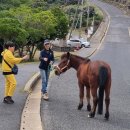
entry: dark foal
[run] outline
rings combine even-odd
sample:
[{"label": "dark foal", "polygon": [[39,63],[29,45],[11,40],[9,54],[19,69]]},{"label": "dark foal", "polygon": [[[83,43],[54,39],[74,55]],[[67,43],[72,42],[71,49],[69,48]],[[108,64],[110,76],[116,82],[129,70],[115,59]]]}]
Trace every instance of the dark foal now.
[{"label": "dark foal", "polygon": [[[102,114],[103,110],[103,105],[104,91],[105,93],[105,99],[106,109],[105,118],[108,119],[109,119],[109,109],[110,97],[111,79],[111,70],[109,65],[103,61],[91,61],[88,59],[83,58],[75,55],[71,54],[69,52],[64,54],[61,57],[61,62],[55,68],[55,74],[58,75],[66,71],[70,68],[72,67],[77,71],[77,75],[79,88],[79,95],[80,101],[78,106],[78,110],[81,110],[83,106],[84,90],[84,86],[86,86],[86,90],[87,94],[86,95],[88,104],[87,105],[87,110],[92,112],[88,115],[88,117],[93,118],[95,115],[97,105],[98,103],[98,113],[101,114]],[[90,91],[93,98],[93,106],[91,111],[90,99]],[[97,91],[99,88],[98,94],[97,96]]]}]

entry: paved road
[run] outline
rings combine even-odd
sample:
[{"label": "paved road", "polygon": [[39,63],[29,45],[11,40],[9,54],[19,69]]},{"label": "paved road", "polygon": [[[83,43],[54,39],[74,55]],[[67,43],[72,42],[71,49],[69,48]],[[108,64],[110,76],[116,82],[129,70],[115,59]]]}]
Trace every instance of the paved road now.
[{"label": "paved road", "polygon": [[[112,84],[111,95],[110,116],[110,120],[105,122],[103,116],[97,115],[94,119],[90,119],[87,117],[88,113],[86,110],[86,101],[82,110],[80,111],[77,110],[78,100],[79,102],[78,93],[78,88],[76,74],[75,70],[71,69],[59,77],[52,77],[49,90],[50,102],[42,101],[41,110],[41,114],[45,130],[130,130],[130,73],[129,69],[130,65],[130,38],[128,34],[128,27],[130,27],[130,17],[125,16],[121,11],[113,6],[101,2],[96,0],[90,0],[108,12],[111,18],[110,28],[109,29],[103,44],[101,48],[99,49],[95,55],[91,56],[92,60],[96,59],[100,59],[106,61],[111,65],[112,71]],[[87,49],[79,53],[87,55]]]},{"label": "paved road", "polygon": [[0,103],[0,130],[19,130],[20,125],[21,115],[27,96],[27,93],[25,93],[24,94],[23,89],[26,83],[38,70],[38,63],[34,63],[34,64],[29,63],[27,64],[20,64],[19,67],[19,73],[16,77],[17,81],[17,86],[15,94],[13,98],[15,102],[13,105],[10,105],[2,103],[4,94],[4,78],[0,71]]}]

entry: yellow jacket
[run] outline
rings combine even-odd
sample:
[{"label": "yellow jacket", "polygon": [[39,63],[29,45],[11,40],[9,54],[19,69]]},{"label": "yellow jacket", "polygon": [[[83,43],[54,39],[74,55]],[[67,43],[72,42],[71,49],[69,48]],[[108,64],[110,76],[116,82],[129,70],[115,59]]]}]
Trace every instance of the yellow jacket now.
[{"label": "yellow jacket", "polygon": [[11,72],[11,68],[4,62],[4,58],[8,63],[11,67],[15,66],[13,65],[19,63],[22,61],[22,58],[15,58],[13,54],[10,50],[6,49],[0,54],[3,56],[2,65],[2,71],[5,72]]}]

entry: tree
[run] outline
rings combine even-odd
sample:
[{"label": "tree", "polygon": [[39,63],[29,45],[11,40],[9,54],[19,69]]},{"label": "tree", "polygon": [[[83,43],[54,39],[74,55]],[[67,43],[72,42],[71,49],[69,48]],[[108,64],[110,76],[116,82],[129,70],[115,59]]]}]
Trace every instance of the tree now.
[{"label": "tree", "polygon": [[64,11],[59,8],[57,6],[56,8],[52,8],[51,11],[55,17],[56,19],[57,24],[56,29],[56,37],[61,39],[66,37],[66,36],[68,33],[68,28],[69,30],[68,26],[69,22],[67,17],[65,13],[63,12]]},{"label": "tree", "polygon": [[19,22],[24,26],[26,25],[24,25],[26,20],[26,18],[27,20],[29,16],[30,18],[33,14],[31,7],[30,7],[23,5],[17,8],[10,9],[9,12],[17,19],[18,19]]},{"label": "tree", "polygon": [[21,25],[17,19],[9,18],[0,18],[0,38],[3,38],[4,40],[5,41],[15,39],[16,35],[17,37],[19,33],[20,32],[22,27],[21,26]]},{"label": "tree", "polygon": [[9,10],[11,8],[18,7],[22,4],[30,5],[33,1],[34,0],[0,0],[0,10]]},{"label": "tree", "polygon": [[[53,39],[57,37],[60,38],[65,38],[65,37],[68,32],[68,21],[67,17],[63,11],[59,8],[54,8],[50,10],[50,5],[53,5],[53,2],[57,2],[57,0],[51,0],[47,1],[41,0],[1,0],[0,3],[0,13],[0,39],[3,39],[4,41],[5,42],[9,40],[15,41],[17,44],[20,56],[23,54],[23,48],[27,46],[28,51],[30,51],[30,59],[32,59],[41,41],[47,38],[49,39]],[[61,1],[63,0],[58,0]]]},{"label": "tree", "polygon": [[0,18],[15,18],[11,13],[11,12],[7,10],[2,10],[4,11],[0,11]]},{"label": "tree", "polygon": [[57,24],[53,14],[52,15],[51,11],[42,11],[39,13],[35,13],[31,16],[27,18],[25,23],[25,27],[29,34],[28,45],[28,51],[32,52],[30,53],[30,57],[31,59],[33,58],[38,47],[38,43],[42,40],[46,38],[50,38],[50,36],[55,34],[56,32],[55,28]]},{"label": "tree", "polygon": [[18,44],[16,45],[22,45],[22,43],[27,43],[25,42],[28,36],[28,34],[25,29],[24,29],[20,23],[17,19],[9,18],[0,18],[0,39],[3,39],[4,41],[5,42],[9,40],[10,41],[14,41]]}]

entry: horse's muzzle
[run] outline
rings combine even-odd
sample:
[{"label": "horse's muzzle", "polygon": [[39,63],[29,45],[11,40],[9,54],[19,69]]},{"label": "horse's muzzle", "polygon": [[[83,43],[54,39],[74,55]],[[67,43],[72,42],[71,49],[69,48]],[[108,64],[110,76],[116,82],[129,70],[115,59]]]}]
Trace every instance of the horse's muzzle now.
[{"label": "horse's muzzle", "polygon": [[56,69],[55,71],[55,75],[60,75],[60,74]]},{"label": "horse's muzzle", "polygon": [[58,70],[57,66],[54,67],[55,71],[54,70],[55,74],[56,75],[60,75],[60,71]]}]

